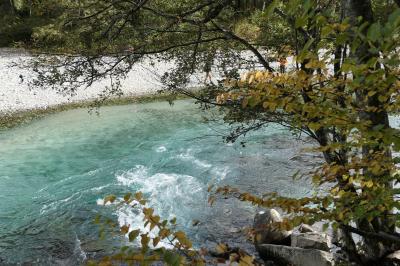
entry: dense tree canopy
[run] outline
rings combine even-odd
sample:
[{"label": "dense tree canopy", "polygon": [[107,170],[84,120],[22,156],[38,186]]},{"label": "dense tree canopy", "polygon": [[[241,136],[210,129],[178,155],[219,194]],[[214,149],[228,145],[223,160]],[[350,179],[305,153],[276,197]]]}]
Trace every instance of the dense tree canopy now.
[{"label": "dense tree canopy", "polygon": [[0,0],[0,47],[20,46],[25,45],[25,46],[32,45],[33,37],[36,31],[40,29],[41,27],[49,25],[65,11],[64,1],[46,0],[37,1],[19,0]]},{"label": "dense tree canopy", "polygon": [[[399,218],[398,185],[399,173],[396,166],[397,160],[391,153],[400,149],[400,131],[389,123],[389,115],[399,112],[399,43],[400,13],[398,1],[346,0],[339,1],[317,0],[264,1],[251,3],[226,0],[183,1],[141,0],[89,1],[66,1],[65,11],[55,23],[39,28],[34,36],[36,48],[40,50],[46,49],[59,56],[51,60],[47,56],[35,62],[33,68],[39,75],[34,84],[40,86],[57,85],[65,92],[73,92],[77,87],[89,85],[99,79],[111,77],[116,80],[124,77],[134,64],[145,58],[174,61],[175,68],[162,77],[167,89],[174,93],[183,93],[197,99],[206,107],[216,106],[225,110],[225,120],[236,127],[226,139],[231,142],[251,130],[259,129],[270,123],[277,123],[287,127],[295,133],[313,138],[316,144],[314,150],[323,154],[325,162],[308,176],[315,183],[315,192],[308,197],[297,199],[280,197],[278,193],[270,195],[252,195],[227,187],[214,190],[215,195],[222,194],[235,196],[242,200],[264,207],[279,207],[289,214],[282,226],[291,227],[303,223],[322,221],[333,226],[341,236],[342,248],[348,252],[351,260],[359,264],[376,263],[388,252],[399,249],[400,237],[395,231]],[[221,80],[205,82],[205,88],[200,94],[187,90],[191,76],[212,69],[220,74]],[[279,74],[276,60],[293,57],[294,65]],[[364,238],[363,246],[358,248],[353,237],[354,232]],[[118,93],[118,82],[113,85],[110,93]]]}]

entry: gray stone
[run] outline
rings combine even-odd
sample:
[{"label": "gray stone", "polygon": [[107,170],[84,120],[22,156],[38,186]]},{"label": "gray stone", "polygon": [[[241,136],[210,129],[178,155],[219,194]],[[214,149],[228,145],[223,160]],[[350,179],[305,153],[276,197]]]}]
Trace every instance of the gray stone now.
[{"label": "gray stone", "polygon": [[328,252],[314,249],[304,249],[302,248],[285,246],[269,244],[263,244],[258,247],[258,250],[261,257],[266,260],[270,260],[272,259],[280,264],[298,266],[334,266],[334,258],[332,254]]},{"label": "gray stone", "polygon": [[384,260],[383,266],[399,266],[400,264],[400,250],[398,250],[388,255]]},{"label": "gray stone", "polygon": [[290,245],[290,236],[293,231],[288,231],[281,229],[276,226],[276,223],[282,222],[282,219],[280,215],[275,209],[270,209],[265,211],[257,213],[255,217],[253,227],[255,231],[255,245],[257,246],[261,244],[285,244]]},{"label": "gray stone", "polygon": [[316,249],[326,251],[330,251],[331,245],[331,240],[329,236],[328,235],[316,232],[309,232],[307,233],[292,234],[291,237],[291,245],[292,247],[296,247],[308,249]]},{"label": "gray stone", "polygon": [[298,230],[299,230],[300,234],[301,233],[316,232],[315,231],[310,225],[305,224],[301,224]]}]

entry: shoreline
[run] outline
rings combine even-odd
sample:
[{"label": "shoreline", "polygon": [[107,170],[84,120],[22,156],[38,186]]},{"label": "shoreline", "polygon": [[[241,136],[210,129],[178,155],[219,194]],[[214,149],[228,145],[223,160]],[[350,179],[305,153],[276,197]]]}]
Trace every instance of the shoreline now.
[{"label": "shoreline", "polygon": [[[167,72],[172,65],[170,62],[161,62],[153,65],[151,60],[144,60],[132,68],[125,78],[122,80],[121,87],[122,94],[120,97],[111,95],[102,100],[103,95],[110,82],[109,78],[97,81],[87,88],[80,88],[76,91],[72,93],[60,91],[58,88],[48,88],[30,87],[28,81],[34,78],[34,73],[29,69],[18,67],[18,64],[26,62],[33,58],[29,51],[21,49],[14,49],[0,48],[0,80],[2,83],[0,85],[0,131],[6,130],[42,117],[46,115],[72,109],[81,108],[94,108],[102,106],[119,105],[167,100],[171,99],[172,93],[168,92],[159,92],[165,88],[156,75]],[[199,87],[198,83],[197,85],[191,86],[190,90],[196,91]],[[186,98],[182,95],[177,95],[177,99]]]},{"label": "shoreline", "polygon": [[[32,59],[32,54],[25,50],[21,49],[14,49],[0,48],[0,81],[3,81],[0,85],[0,131],[14,127],[42,117],[48,114],[79,108],[94,108],[100,106],[120,105],[138,103],[166,100],[172,99],[171,95],[179,99],[188,98],[183,95],[173,95],[172,91],[159,92],[165,89],[159,77],[173,67],[173,63],[169,62],[160,62],[153,64],[152,58],[145,59],[133,67],[121,81],[121,96],[108,96],[104,101],[102,98],[112,80],[108,78],[97,81],[90,86],[85,88],[80,88],[74,92],[64,91],[56,87],[50,88],[31,87],[28,81],[35,78],[34,73],[28,68],[24,68],[18,67],[19,63],[23,63]],[[202,86],[197,79],[193,79],[187,89],[193,92],[200,90]]]},{"label": "shoreline", "polygon": [[[48,115],[70,110],[82,108],[95,108],[99,107],[124,105],[148,103],[152,102],[167,101],[171,99],[172,95],[171,93],[157,93],[157,94],[149,92],[149,93],[134,96],[130,95],[107,99],[98,104],[96,99],[90,99],[63,103],[45,107],[40,107],[21,110],[15,110],[7,112],[0,112],[0,132],[6,130],[14,128],[21,125],[29,123],[38,119],[41,119]],[[188,99],[190,97],[180,94],[175,96],[174,95],[174,100]]]}]

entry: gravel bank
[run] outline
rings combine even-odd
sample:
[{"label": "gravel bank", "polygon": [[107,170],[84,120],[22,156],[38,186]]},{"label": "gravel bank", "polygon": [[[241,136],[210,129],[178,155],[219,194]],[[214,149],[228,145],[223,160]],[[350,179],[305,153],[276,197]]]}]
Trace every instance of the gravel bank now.
[{"label": "gravel bank", "polygon": [[[20,69],[16,67],[10,68],[10,64],[28,60],[31,56],[22,50],[4,49],[3,47],[0,51],[0,114],[4,113],[8,114],[22,111],[38,109],[46,109],[50,107],[72,103],[91,101],[95,100],[104,90],[106,86],[110,85],[110,80],[105,80],[96,83],[88,88],[79,90],[75,95],[62,95],[53,89],[29,88],[27,83],[32,77],[32,72],[26,69]],[[173,63],[160,62],[153,65],[148,61],[144,61],[143,63],[135,65],[125,80],[122,81],[121,87],[125,97],[132,97],[153,94],[163,88],[158,77],[173,67]],[[191,81],[190,87],[199,88],[204,80],[205,73],[199,73],[197,77],[193,77]],[[292,58],[288,58],[288,69],[293,69],[295,65]],[[244,51],[243,56],[252,60],[252,54]],[[279,69],[279,62],[271,62],[271,66],[276,69]],[[215,80],[220,77],[215,70],[211,78]]]},{"label": "gravel bank", "polygon": [[[80,90],[74,95],[62,95],[53,89],[29,88],[27,82],[33,76],[29,70],[10,67],[10,64],[29,59],[29,54],[18,51],[7,49],[0,49],[0,113],[13,113],[18,111],[22,111],[36,109],[46,109],[57,105],[94,100],[103,92],[105,86],[109,85],[109,80],[105,80],[94,84],[89,88]],[[145,95],[155,93],[163,87],[157,80],[155,73],[161,74],[168,70],[170,66],[161,63],[152,67],[148,62],[143,63],[135,66],[122,83],[122,88],[124,95],[128,97]]]}]

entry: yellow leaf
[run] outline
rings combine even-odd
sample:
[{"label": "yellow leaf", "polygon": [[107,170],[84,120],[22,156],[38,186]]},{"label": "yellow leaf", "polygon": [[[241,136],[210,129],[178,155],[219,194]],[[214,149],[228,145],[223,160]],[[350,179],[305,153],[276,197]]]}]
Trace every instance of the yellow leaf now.
[{"label": "yellow leaf", "polygon": [[259,80],[263,78],[263,73],[261,71],[257,71],[255,75],[256,80]]},{"label": "yellow leaf", "polygon": [[128,202],[130,199],[132,195],[133,194],[129,193],[125,195],[124,198],[125,202]]},{"label": "yellow leaf", "polygon": [[112,265],[111,261],[103,261],[98,264],[100,266],[112,266]]},{"label": "yellow leaf", "polygon": [[242,102],[242,108],[246,108],[248,104],[248,98],[244,98]]},{"label": "yellow leaf", "polygon": [[374,184],[372,180],[368,180],[370,181],[364,182],[364,185],[368,188],[374,187],[373,186]]},{"label": "yellow leaf", "polygon": [[216,246],[215,250],[216,248],[217,253],[222,254],[228,251],[228,249],[227,245],[223,244],[224,243],[220,243]]},{"label": "yellow leaf", "polygon": [[160,216],[156,215],[157,216],[153,216],[152,219],[153,223],[158,224],[160,221]]},{"label": "yellow leaf", "polygon": [[154,212],[154,209],[152,208],[143,208],[143,213],[144,215],[150,217],[148,216],[152,216]]},{"label": "yellow leaf", "polygon": [[255,77],[253,76],[255,75],[251,75],[248,82],[250,84],[253,82]]},{"label": "yellow leaf", "polygon": [[134,196],[136,200],[140,201],[141,200],[143,196],[142,192],[137,192],[137,194],[136,192]]},{"label": "yellow leaf", "polygon": [[254,265],[253,260],[254,262],[254,258],[248,255],[243,256],[245,257],[241,257],[239,264],[239,265],[243,265],[243,266],[245,265],[250,266]]},{"label": "yellow leaf", "polygon": [[159,235],[161,238],[162,239],[163,239],[169,236],[170,235],[170,231],[167,229],[164,228],[160,230]]},{"label": "yellow leaf", "polygon": [[174,234],[176,238],[180,241],[186,239],[186,235],[185,234],[183,231],[179,231]]},{"label": "yellow leaf", "polygon": [[142,247],[147,247],[150,240],[150,239],[147,234],[142,234],[141,237],[141,241]]},{"label": "yellow leaf", "polygon": [[104,201],[104,205],[109,202],[112,203],[116,200],[116,196],[112,195],[109,195],[105,197]]},{"label": "yellow leaf", "polygon": [[150,224],[150,231],[151,231],[155,228],[156,224],[152,222]]},{"label": "yellow leaf", "polygon": [[121,230],[121,233],[126,234],[129,232],[129,225],[123,225],[120,230]]},{"label": "yellow leaf", "polygon": [[129,241],[131,242],[137,238],[140,232],[140,230],[134,230],[130,232],[128,236],[129,237]]},{"label": "yellow leaf", "polygon": [[144,259],[144,255],[139,253],[140,254],[137,254],[133,255],[132,259],[138,261],[143,261]]},{"label": "yellow leaf", "polygon": [[160,241],[160,237],[155,237],[153,240],[153,246],[156,247]]}]

